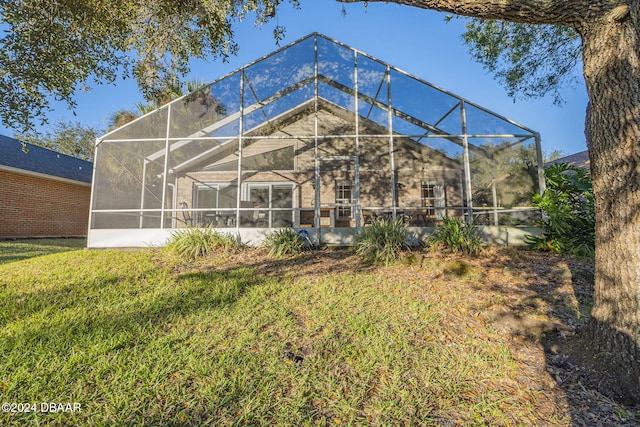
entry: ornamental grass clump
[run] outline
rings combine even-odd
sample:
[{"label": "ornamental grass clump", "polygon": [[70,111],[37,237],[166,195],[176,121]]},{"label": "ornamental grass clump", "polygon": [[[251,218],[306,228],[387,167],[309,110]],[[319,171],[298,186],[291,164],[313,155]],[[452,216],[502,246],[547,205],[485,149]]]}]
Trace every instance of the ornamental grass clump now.
[{"label": "ornamental grass clump", "polygon": [[403,249],[407,249],[406,240],[408,236],[408,227],[400,217],[395,219],[374,219],[370,226],[362,228],[356,237],[355,253],[363,257],[365,261],[377,264],[388,265],[392,263],[397,259],[399,254]]},{"label": "ornamental grass clump", "polygon": [[204,228],[196,227],[191,227],[171,233],[171,237],[167,245],[167,248],[178,255],[183,259],[192,260],[205,255],[211,252],[219,250],[226,252],[236,250],[242,247],[242,244],[237,236],[233,236],[225,233],[219,233],[209,226]]},{"label": "ornamental grass clump", "polygon": [[282,228],[269,233],[265,238],[265,239],[262,245],[268,249],[269,256],[280,258],[296,255],[304,251],[309,249],[313,246],[307,234],[297,232],[291,228]]},{"label": "ornamental grass clump", "polygon": [[475,225],[466,223],[460,218],[456,218],[444,217],[441,224],[437,225],[433,233],[428,239],[428,244],[433,247],[441,246],[449,250],[454,253],[462,253],[472,255],[479,255],[482,251],[483,243]]}]

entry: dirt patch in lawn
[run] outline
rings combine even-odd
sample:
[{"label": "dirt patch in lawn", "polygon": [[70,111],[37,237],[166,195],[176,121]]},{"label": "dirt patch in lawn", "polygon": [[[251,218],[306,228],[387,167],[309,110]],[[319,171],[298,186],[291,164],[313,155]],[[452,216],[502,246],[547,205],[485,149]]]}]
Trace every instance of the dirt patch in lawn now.
[{"label": "dirt patch in lawn", "polygon": [[[594,261],[513,248],[489,249],[477,258],[446,254],[422,253],[390,267],[370,266],[346,249],[328,249],[311,251],[292,258],[277,260],[268,257],[264,249],[246,249],[234,254],[221,254],[198,261],[196,267],[204,269],[233,269],[240,265],[256,268],[259,273],[271,277],[303,278],[312,281],[328,274],[346,274],[365,271],[393,278],[398,283],[420,283],[420,294],[415,296],[427,302],[437,301],[443,323],[450,334],[480,333],[488,326],[507,342],[519,373],[509,384],[495,384],[491,386],[511,389],[533,406],[539,418],[531,421],[536,425],[567,425],[566,420],[575,426],[640,426],[640,408],[621,405],[590,386],[588,373],[574,364],[565,352],[588,319],[593,299]],[[486,336],[488,346],[493,338]]]}]

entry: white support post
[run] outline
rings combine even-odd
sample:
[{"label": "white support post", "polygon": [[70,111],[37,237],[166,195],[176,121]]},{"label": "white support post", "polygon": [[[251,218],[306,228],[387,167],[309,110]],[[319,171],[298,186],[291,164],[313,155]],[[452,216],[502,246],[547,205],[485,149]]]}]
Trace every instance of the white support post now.
[{"label": "white support post", "polygon": [[87,226],[87,237],[89,240],[93,224],[94,206],[94,199],[96,188],[96,173],[98,162],[98,149],[99,141],[97,138],[94,145],[93,167],[92,174],[92,183],[90,193],[89,219]]},{"label": "white support post", "polygon": [[[160,229],[165,229],[165,208],[167,188],[168,178],[168,170],[170,150],[170,128],[171,118],[172,104],[170,103],[167,108],[167,117],[165,138],[166,140],[165,149],[164,170],[162,184],[162,192],[161,219],[160,217],[161,223]],[[144,186],[143,189],[144,192]]]},{"label": "white support post", "polygon": [[540,134],[536,132],[535,137],[536,153],[538,166],[537,171],[538,172],[539,188],[540,194],[542,195],[546,189],[546,183],[544,173],[544,161],[541,146],[541,139]]},{"label": "white support post", "polygon": [[355,167],[354,178],[354,191],[352,203],[355,208],[354,210],[356,231],[360,230],[360,189],[359,166],[359,156],[360,152],[359,135],[359,95],[358,76],[359,72],[358,67],[358,55],[357,51],[354,51],[354,87],[355,97],[354,101],[355,127],[355,162],[354,169]]},{"label": "white support post", "polygon": [[238,143],[238,155],[237,178],[236,216],[236,229],[240,229],[240,224],[242,211],[240,211],[242,198],[242,166],[243,146],[244,122],[243,118],[244,114],[244,89],[245,73],[243,68],[240,72],[240,109],[239,120]]},{"label": "white support post", "polygon": [[471,177],[470,159],[469,152],[469,147],[467,131],[466,114],[466,104],[463,100],[461,103],[461,118],[463,141],[463,156],[465,180],[466,199],[468,216],[467,221],[470,223],[473,219],[473,209]]},{"label": "white support post", "polygon": [[146,158],[143,161],[143,162],[141,185],[140,209],[139,216],[139,228],[143,228],[144,211],[145,195],[145,187],[146,173],[148,161]]},{"label": "white support post", "polygon": [[389,139],[390,169],[391,178],[392,210],[392,215],[395,220],[397,211],[397,195],[395,169],[394,148],[393,125],[393,117],[392,100],[391,85],[390,66],[387,66],[387,95],[388,117]]},{"label": "white support post", "polygon": [[317,34],[314,37],[314,156],[315,160],[314,191],[314,225],[317,230],[318,244],[322,243],[322,238],[320,226],[320,205],[321,201],[320,194],[320,187],[321,183],[320,176],[319,150],[318,145],[318,100],[319,94],[318,79],[319,75],[318,64],[318,47]]}]

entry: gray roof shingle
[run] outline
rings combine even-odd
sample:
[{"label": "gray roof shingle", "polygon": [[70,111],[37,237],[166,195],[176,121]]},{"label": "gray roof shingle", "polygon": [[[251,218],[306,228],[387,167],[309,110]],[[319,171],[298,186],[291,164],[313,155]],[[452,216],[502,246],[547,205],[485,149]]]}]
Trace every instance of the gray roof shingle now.
[{"label": "gray roof shingle", "polygon": [[550,166],[557,163],[564,163],[584,169],[589,170],[590,168],[590,161],[588,151],[584,151],[580,152],[557,159],[546,163],[545,166]]},{"label": "gray roof shingle", "polygon": [[0,135],[0,166],[6,166],[27,171],[39,173],[55,177],[62,178],[85,183],[91,183],[92,179],[92,162],[79,159],[44,148],[27,144],[28,154],[23,151],[21,142],[11,137]]}]

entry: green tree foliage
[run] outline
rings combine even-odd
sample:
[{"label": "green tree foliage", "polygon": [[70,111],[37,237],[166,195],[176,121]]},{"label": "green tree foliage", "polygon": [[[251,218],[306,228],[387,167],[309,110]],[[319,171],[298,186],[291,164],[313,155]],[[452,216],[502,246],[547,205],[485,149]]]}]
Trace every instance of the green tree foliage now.
[{"label": "green tree foliage", "polygon": [[579,75],[578,64],[580,64],[581,48],[579,36],[572,28],[560,25],[539,25],[480,19],[470,19],[466,24],[466,30],[463,35],[463,40],[473,58],[485,67],[507,90],[509,95],[515,98],[541,97],[547,95],[552,96],[556,104],[562,103],[561,89],[576,83]]},{"label": "green tree foliage", "polygon": [[535,195],[532,202],[545,213],[541,225],[545,232],[539,236],[526,236],[527,243],[539,250],[563,253],[572,253],[579,256],[593,257],[595,248],[595,216],[593,187],[590,174],[583,169],[563,163],[558,163],[545,169],[546,190],[543,195]]},{"label": "green tree foliage", "polygon": [[53,126],[53,130],[44,133],[32,131],[19,135],[14,136],[23,142],[42,147],[78,158],[91,161],[94,153],[94,144],[97,137],[104,132],[100,129],[95,127],[85,126],[78,122],[58,121]]},{"label": "green tree foliage", "polygon": [[523,144],[518,141],[505,141],[497,144],[489,143],[470,150],[470,163],[472,171],[472,194],[474,206],[485,207],[494,205],[493,198],[496,196],[495,205],[506,208],[528,205],[532,191],[538,191],[537,156],[535,144]]},{"label": "green tree foliage", "polygon": [[154,99],[147,103],[137,103],[135,110],[122,109],[115,112],[110,115],[108,129],[113,130],[118,128],[170,102],[187,94],[195,92],[199,89],[204,87],[207,83],[197,80],[190,80],[183,83],[176,80],[168,82],[164,82],[162,88]]},{"label": "green tree foliage", "polygon": [[121,109],[114,112],[109,115],[108,120],[108,130],[113,130],[125,125],[130,122],[147,113],[141,110],[141,105],[144,104],[140,104],[136,106],[139,111],[135,111],[127,109]]},{"label": "green tree foliage", "polygon": [[[531,194],[539,192],[538,162],[535,144],[515,140],[498,143],[487,143],[481,146],[470,145],[469,155],[472,177],[471,181],[472,185],[471,191],[474,208],[480,208],[476,214],[474,220],[478,225],[488,225],[494,223],[492,211],[482,208],[495,207],[503,209],[511,209],[531,206]],[[530,222],[529,216],[524,214],[502,212],[499,217],[499,225],[519,225]],[[549,154],[543,153],[542,163],[560,158],[560,152],[554,151]]]},{"label": "green tree foliage", "polygon": [[[65,102],[71,107],[75,107],[74,94],[92,83],[112,83],[120,76],[135,76],[146,100],[154,100],[162,97],[166,81],[172,81],[189,71],[189,61],[194,58],[228,57],[236,52],[238,47],[233,38],[232,24],[253,13],[259,25],[274,17],[276,8],[286,0],[222,0],[179,1],[173,0],[141,1],[121,0],[102,1],[88,0],[1,0],[0,5],[0,24],[5,29],[0,39],[0,98],[4,100],[0,105],[0,116],[5,124],[28,131],[33,128],[36,121],[45,121],[44,117],[50,106],[49,97]],[[273,32],[277,41],[281,38],[284,31],[279,25]],[[298,0],[288,0],[294,7],[298,7]]]}]

